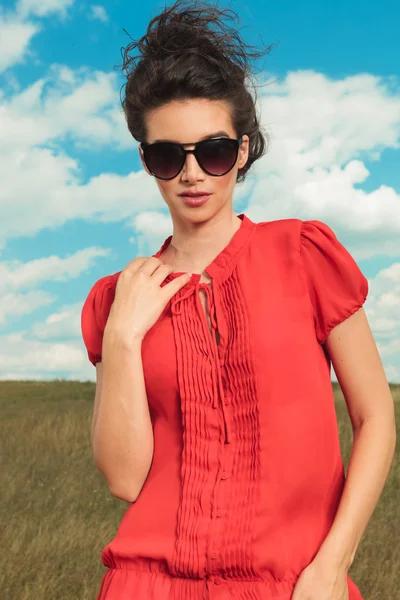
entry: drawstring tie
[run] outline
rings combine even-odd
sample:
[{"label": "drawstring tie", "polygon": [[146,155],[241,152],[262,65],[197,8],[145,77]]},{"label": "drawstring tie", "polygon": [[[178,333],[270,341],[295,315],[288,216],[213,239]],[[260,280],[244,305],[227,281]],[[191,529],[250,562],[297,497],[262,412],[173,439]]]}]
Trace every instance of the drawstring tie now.
[{"label": "drawstring tie", "polygon": [[[174,297],[171,302],[171,312],[175,315],[181,315],[181,307],[179,304],[198,290],[204,289],[206,293],[206,298],[208,310],[210,317],[213,347],[214,351],[218,358],[218,345],[216,341],[216,336],[217,324],[214,313],[214,303],[213,294],[208,284],[203,283],[199,283],[195,286],[191,286],[179,297]],[[225,407],[222,379],[220,369],[221,368],[217,368],[217,374],[218,386],[225,427],[225,442],[230,443],[231,438],[229,420]],[[198,295],[196,303],[197,309],[203,313],[202,316],[206,317],[203,308],[200,303],[201,301]],[[213,405],[214,409],[218,407],[218,397],[214,396]]]}]

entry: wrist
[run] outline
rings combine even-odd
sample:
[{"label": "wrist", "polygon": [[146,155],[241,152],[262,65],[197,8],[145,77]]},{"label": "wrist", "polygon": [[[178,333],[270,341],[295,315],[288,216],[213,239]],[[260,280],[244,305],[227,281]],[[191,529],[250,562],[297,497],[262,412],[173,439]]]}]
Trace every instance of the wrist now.
[{"label": "wrist", "polygon": [[105,346],[118,349],[125,351],[129,351],[133,350],[137,347],[142,345],[142,336],[134,333],[129,335],[129,338],[127,337],[126,332],[121,332],[111,324],[110,325],[108,321],[104,330],[103,339],[103,348]]},{"label": "wrist", "polygon": [[328,543],[323,543],[315,558],[315,562],[324,563],[325,565],[329,565],[335,570],[341,570],[348,571],[351,566],[354,559],[354,555],[347,550],[343,550],[342,548],[330,546]]}]

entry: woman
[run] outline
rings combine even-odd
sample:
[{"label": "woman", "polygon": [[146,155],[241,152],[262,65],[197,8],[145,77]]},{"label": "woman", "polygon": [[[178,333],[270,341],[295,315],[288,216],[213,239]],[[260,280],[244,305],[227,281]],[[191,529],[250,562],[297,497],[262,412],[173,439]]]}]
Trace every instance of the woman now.
[{"label": "woman", "polygon": [[[96,366],[97,380],[91,444],[96,465],[106,478],[112,494],[130,503],[114,538],[100,554],[107,568],[97,600],[229,600],[361,600],[360,590],[348,575],[357,547],[382,490],[390,466],[395,443],[393,401],[363,308],[369,284],[353,259],[324,222],[290,219],[255,223],[243,213],[236,217],[231,206],[234,186],[266,150],[255,109],[255,103],[244,83],[249,73],[248,54],[237,32],[226,28],[221,18],[232,13],[202,4],[177,2],[151,21],[146,36],[125,50],[126,94],[123,104],[130,132],[140,143],[139,152],[146,172],[154,178],[173,220],[173,232],[152,257],[135,258],[120,272],[99,279],[91,289],[82,311],[82,332],[90,360]],[[341,455],[330,372],[332,362],[344,392],[354,430],[354,446],[346,480]],[[137,45],[142,53],[136,66],[129,52]]]}]

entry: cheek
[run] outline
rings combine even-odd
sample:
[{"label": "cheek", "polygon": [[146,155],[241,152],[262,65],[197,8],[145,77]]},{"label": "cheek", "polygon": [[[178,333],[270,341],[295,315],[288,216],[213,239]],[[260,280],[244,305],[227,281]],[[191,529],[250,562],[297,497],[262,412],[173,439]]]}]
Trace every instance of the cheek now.
[{"label": "cheek", "polygon": [[162,196],[167,203],[168,203],[169,198],[172,198],[174,192],[173,191],[173,187],[170,182],[156,179],[157,185]]},{"label": "cheek", "polygon": [[214,191],[222,196],[229,195],[232,191],[235,185],[236,181],[236,174],[237,170],[232,170],[224,176],[214,178],[216,183],[210,182],[213,186]]}]

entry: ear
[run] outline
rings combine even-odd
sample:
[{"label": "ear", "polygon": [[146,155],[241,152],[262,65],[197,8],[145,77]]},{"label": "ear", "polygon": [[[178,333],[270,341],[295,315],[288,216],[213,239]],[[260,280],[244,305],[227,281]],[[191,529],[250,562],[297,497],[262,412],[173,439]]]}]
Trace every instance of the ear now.
[{"label": "ear", "polygon": [[148,169],[146,164],[144,160],[143,153],[143,151],[139,144],[138,148],[139,154],[144,170],[151,176],[153,176],[152,175]]},{"label": "ear", "polygon": [[248,135],[244,134],[242,137],[242,142],[239,148],[238,159],[238,165],[239,169],[244,167],[246,164],[248,159],[249,151],[249,139]]}]

